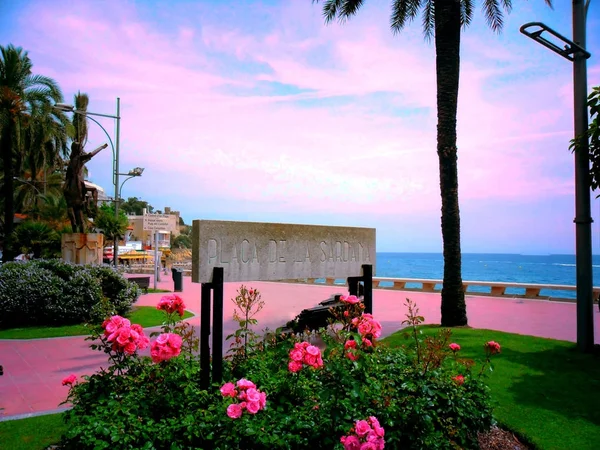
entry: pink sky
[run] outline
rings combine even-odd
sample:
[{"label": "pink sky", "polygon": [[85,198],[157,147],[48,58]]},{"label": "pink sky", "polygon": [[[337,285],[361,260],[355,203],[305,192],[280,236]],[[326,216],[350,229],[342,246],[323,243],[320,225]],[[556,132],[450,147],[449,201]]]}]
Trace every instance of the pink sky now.
[{"label": "pink sky", "polygon": [[[116,97],[121,97],[121,173],[139,165],[146,168],[143,177],[126,182],[121,195],[142,197],[160,210],[167,206],[180,211],[188,224],[195,218],[368,226],[378,228],[378,251],[441,251],[439,187],[436,150],[435,70],[433,45],[423,40],[419,21],[395,37],[388,28],[389,2],[367,2],[362,14],[345,24],[324,25],[319,5],[304,0],[274,1],[116,2],[29,1],[4,3],[0,8],[0,43],[21,46],[30,52],[35,71],[57,79],[69,103],[78,90],[90,94],[90,111],[114,114]],[[573,159],[567,147],[573,133],[571,64],[517,32],[521,23],[540,20],[570,37],[570,2],[557,1],[553,12],[540,1],[516,2],[500,36],[486,29],[481,10],[463,36],[459,124],[459,178],[464,252],[574,253]],[[112,195],[110,150],[104,151],[89,164],[90,178]],[[600,84],[600,38],[588,36],[588,78],[590,86]],[[600,26],[600,5],[592,1],[588,22],[588,33]],[[90,124],[90,149],[107,141],[97,126]],[[113,120],[101,119],[110,134],[114,132]],[[598,200],[591,205],[598,223]]]}]

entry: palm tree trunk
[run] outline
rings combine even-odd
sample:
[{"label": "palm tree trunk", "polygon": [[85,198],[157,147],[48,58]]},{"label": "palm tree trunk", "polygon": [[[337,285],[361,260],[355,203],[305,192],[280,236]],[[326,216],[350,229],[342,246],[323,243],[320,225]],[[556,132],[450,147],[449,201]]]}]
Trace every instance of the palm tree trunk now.
[{"label": "palm tree trunk", "polygon": [[4,208],[4,238],[2,262],[12,261],[13,257],[11,242],[12,234],[14,227],[14,181],[13,158],[12,145],[14,125],[13,119],[9,117],[6,126],[3,130],[0,137],[0,150],[2,157],[4,175],[3,186]]},{"label": "palm tree trunk", "polygon": [[467,324],[465,297],[462,281],[461,266],[460,219],[459,213],[456,132],[460,61],[460,0],[435,0],[435,33],[438,123],[437,132],[437,149],[439,160],[440,186],[442,205],[441,212],[444,264],[444,271],[441,307],[441,325],[446,326],[462,326]]}]

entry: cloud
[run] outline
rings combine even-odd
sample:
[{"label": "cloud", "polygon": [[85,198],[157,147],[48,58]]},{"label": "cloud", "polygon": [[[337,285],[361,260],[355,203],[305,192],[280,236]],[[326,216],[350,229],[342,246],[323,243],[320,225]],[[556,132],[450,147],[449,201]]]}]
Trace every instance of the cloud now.
[{"label": "cloud", "polygon": [[[396,37],[387,28],[387,9],[370,7],[349,24],[324,26],[319,6],[289,1],[269,8],[259,3],[235,11],[224,6],[173,3],[170,8],[119,2],[78,4],[34,2],[22,13],[23,21],[33,10],[39,19],[22,28],[23,45],[31,50],[37,70],[56,78],[69,96],[80,90],[90,94],[90,110],[113,112],[115,96],[122,97],[121,167],[145,166],[144,177],[127,183],[126,190],[144,197],[176,196],[197,217],[212,196],[234,205],[276,205],[286,214],[327,212],[337,215],[352,210],[389,217],[396,213],[439,215],[439,180],[436,150],[436,97],[434,45],[423,41],[418,22]],[[458,125],[460,196],[463,205],[485,199],[491,204],[516,200],[533,202],[570,195],[572,188],[572,156],[567,149],[572,133],[570,67],[553,61],[514,30],[519,18],[509,18],[504,36],[468,31],[463,39]],[[110,186],[110,153],[98,155],[89,166],[96,180]],[[600,66],[590,64],[589,79],[597,84],[600,79]],[[90,127],[92,141],[105,141],[101,130]],[[114,124],[107,120],[110,133]]]}]

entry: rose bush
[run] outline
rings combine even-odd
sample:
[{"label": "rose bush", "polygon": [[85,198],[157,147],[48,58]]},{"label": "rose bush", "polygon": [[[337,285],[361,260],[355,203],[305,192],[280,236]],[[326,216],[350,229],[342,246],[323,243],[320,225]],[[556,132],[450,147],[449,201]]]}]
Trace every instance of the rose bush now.
[{"label": "rose bush", "polygon": [[[381,326],[373,315],[363,313],[362,302],[346,301],[338,323],[312,334],[290,335],[269,334],[246,351],[246,356],[224,364],[225,383],[215,383],[206,391],[199,389],[199,364],[191,332],[180,322],[174,324],[167,320],[160,335],[150,345],[150,357],[140,356],[142,331],[116,317],[109,317],[96,337],[101,342],[93,345],[107,353],[112,363],[108,368],[77,383],[72,379],[68,400],[74,407],[65,414],[69,427],[62,443],[64,449],[142,448],[267,449],[336,449],[378,450],[383,448],[434,449],[477,448],[476,433],[489,428],[492,422],[489,394],[482,377],[472,373],[473,363],[458,357],[459,344],[450,346],[450,333],[443,330],[438,337],[421,340],[415,332],[415,345],[407,348],[391,348],[380,342]],[[498,343],[487,343],[484,368],[500,349]],[[409,321],[415,328],[420,320],[412,308]],[[120,341],[121,329],[135,331],[137,335],[125,332]]]}]

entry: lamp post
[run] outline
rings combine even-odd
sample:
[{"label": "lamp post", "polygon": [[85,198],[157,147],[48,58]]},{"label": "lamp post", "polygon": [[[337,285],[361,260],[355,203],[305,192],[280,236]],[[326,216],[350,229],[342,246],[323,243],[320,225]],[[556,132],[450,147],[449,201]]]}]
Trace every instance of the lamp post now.
[{"label": "lamp post", "polygon": [[[119,154],[120,132],[120,99],[118,96],[117,100],[116,115],[110,115],[78,110],[72,105],[61,103],[55,104],[54,109],[65,112],[70,112],[82,115],[87,117],[98,125],[104,132],[108,138],[110,143],[113,155],[113,180],[115,195],[115,217],[118,217],[119,207]],[[109,134],[103,126],[95,119],[90,116],[96,116],[116,119],[116,144],[115,146]],[[114,258],[113,262],[115,267],[117,266],[118,245],[118,241],[115,240],[114,247]]]},{"label": "lamp post", "polygon": [[129,179],[142,176],[144,169],[145,168],[137,167],[127,172],[129,173],[121,173],[117,175],[122,175],[128,177],[124,179],[119,188],[119,197],[121,196],[122,188],[126,181],[130,180]]},{"label": "lamp post", "polygon": [[[575,206],[576,242],[577,325],[577,343],[579,350],[588,353],[593,350],[594,341],[592,246],[591,225],[589,155],[589,143],[587,139],[581,139],[579,148],[575,150]],[[585,136],[588,128],[587,93],[587,72],[586,61],[591,55],[586,49],[586,18],[590,0],[573,0],[572,22],[573,26],[573,42],[542,23],[534,22],[525,24],[519,29],[522,33],[573,63],[574,113],[574,129],[575,139]],[[563,46],[563,48],[542,36],[544,32],[548,33]]]}]

